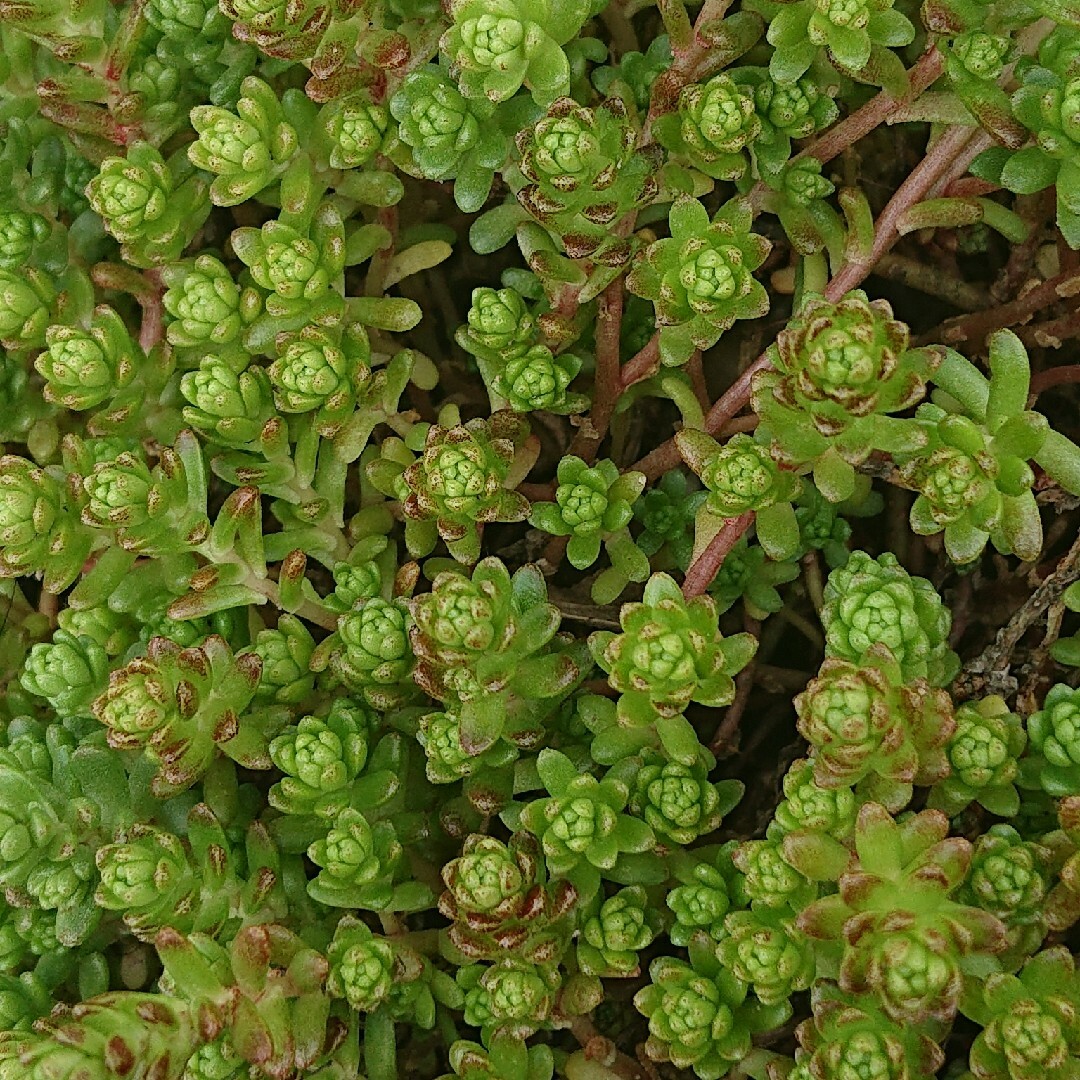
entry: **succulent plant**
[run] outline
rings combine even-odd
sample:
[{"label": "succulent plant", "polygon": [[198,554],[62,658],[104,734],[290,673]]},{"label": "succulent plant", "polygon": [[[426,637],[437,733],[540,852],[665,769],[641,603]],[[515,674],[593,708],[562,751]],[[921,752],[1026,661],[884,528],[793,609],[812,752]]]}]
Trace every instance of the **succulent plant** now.
[{"label": "succulent plant", "polygon": [[744,841],[733,849],[732,859],[735,866],[745,876],[741,884],[746,896],[754,907],[790,913],[801,911],[817,896],[817,888],[811,880],[786,858],[783,842],[776,837],[763,840]]},{"label": "succulent plant", "polygon": [[725,204],[712,219],[697,200],[686,198],[674,203],[669,214],[671,237],[654,242],[637,261],[626,282],[632,292],[653,301],[660,333],[658,341],[661,362],[673,366],[684,364],[695,350],[709,348],[739,319],[751,319],[763,316],[769,307],[765,291],[752,275],[767,256],[770,246],[766,239],[750,232],[752,216],[747,205],[737,199]]},{"label": "succulent plant", "polygon": [[469,213],[480,209],[489,194],[496,170],[504,164],[509,151],[510,139],[497,120],[492,103],[485,97],[464,97],[444,71],[432,65],[409,74],[389,104],[391,113],[398,122],[398,138],[410,148],[413,167],[427,179],[442,180],[454,178],[455,199],[460,209]]},{"label": "succulent plant", "polygon": [[840,994],[825,992],[815,1002],[813,1016],[798,1026],[797,1033],[808,1078],[836,1077],[841,1080],[858,1077],[860,1073],[889,1080],[927,1080],[939,1070],[944,1056],[938,1044],[916,1026],[895,1023],[870,1002],[861,998],[857,1005],[846,1002]]},{"label": "succulent plant", "polygon": [[949,774],[932,790],[930,804],[953,815],[975,801],[998,815],[1011,817],[1019,810],[1020,798],[1014,782],[1019,772],[1019,758],[1027,743],[1027,734],[1019,717],[1008,709],[1004,699],[996,695],[962,705],[955,713],[956,725],[946,749],[950,767]]},{"label": "succulent plant", "polygon": [[1076,974],[1072,958],[1065,949],[1059,947],[1043,951],[1028,961],[1018,975],[993,974],[973,996],[969,1011],[984,1027],[971,1048],[970,1063],[973,1074],[978,1078],[998,1077],[1019,1078],[1027,1076],[1065,1077],[1076,1068],[1078,1041],[1075,1011],[1071,1005],[1076,993]]},{"label": "succulent plant", "polygon": [[758,1000],[767,1005],[788,1001],[792,993],[808,988],[814,977],[815,965],[812,944],[795,928],[792,918],[779,913],[774,908],[730,913],[725,920],[726,935],[719,945],[718,954],[725,967],[750,986]]},{"label": "succulent plant", "polygon": [[[971,844],[957,837],[948,838],[948,820],[938,811],[923,811],[897,823],[879,804],[867,803],[860,810],[855,835],[856,860],[839,874],[839,892],[816,901],[801,912],[796,925],[806,934],[840,951],[839,984],[848,993],[870,993],[888,1017],[901,1024],[954,1016],[963,986],[962,964],[966,955],[991,954],[1004,946],[1004,926],[993,914],[951,898],[963,881],[972,856]],[[836,860],[847,864],[848,852],[837,844]],[[813,858],[809,845],[803,849],[807,858]],[[815,847],[823,855],[824,843]]]},{"label": "succulent plant", "polygon": [[325,719],[307,715],[275,737],[268,749],[274,765],[284,774],[267,795],[271,804],[286,813],[315,813],[323,817],[335,817],[339,807],[339,801],[352,781],[359,775],[368,758],[370,717],[363,708],[344,700],[338,700]]},{"label": "succulent plant", "polygon": [[609,774],[601,779],[577,771],[566,756],[552,749],[544,749],[538,757],[536,768],[550,796],[529,802],[520,813],[522,824],[540,840],[549,869],[554,873],[567,877],[583,898],[591,898],[599,887],[601,875],[615,869],[621,853],[636,854],[649,851],[655,844],[654,830],[646,823],[623,812],[629,799],[629,785],[617,774]]},{"label": "succulent plant", "polygon": [[1080,0],[626,0],[0,0],[0,1080],[673,1080],[1080,1080],[1074,945],[1080,914],[1080,591],[1071,539],[1080,520],[1080,457],[1070,345],[1080,331]]},{"label": "succulent plant", "polygon": [[89,332],[63,325],[52,326],[46,332],[47,349],[34,364],[46,381],[45,394],[47,398],[74,410],[91,408],[107,401],[129,385],[135,377],[142,361],[140,351],[132,340],[122,320],[113,309],[103,305],[94,313]]},{"label": "succulent plant", "polygon": [[524,84],[539,104],[546,104],[567,93],[570,87],[570,64],[561,47],[577,34],[589,10],[564,0],[505,0],[494,6],[474,0],[456,0],[450,12],[453,23],[441,41],[441,47],[459,73],[460,88],[466,96],[501,101],[509,98]]},{"label": "succulent plant", "polygon": [[650,911],[646,891],[640,886],[630,886],[609,897],[600,904],[595,914],[585,922],[582,931],[583,942],[579,942],[577,949],[578,961],[586,972],[596,975],[633,975],[639,971],[638,951],[648,946],[657,935],[660,920]]},{"label": "succulent plant", "polygon": [[529,518],[532,524],[553,535],[568,536],[567,557],[573,566],[582,569],[592,565],[598,558],[603,538],[627,526],[633,515],[633,505],[640,493],[644,480],[642,474],[630,472],[620,475],[614,463],[606,459],[590,467],[582,459],[569,456],[560,461],[557,475],[558,483],[554,503],[534,503]]},{"label": "succulent plant", "polygon": [[1003,330],[992,336],[990,360],[994,408],[988,406],[985,418],[975,418],[925,403],[915,414],[928,430],[928,446],[903,461],[901,471],[905,483],[919,492],[911,511],[912,529],[926,536],[944,530],[945,548],[955,563],[973,562],[989,539],[999,551],[1034,561],[1042,548],[1042,526],[1031,491],[1035,478],[1028,460],[1037,455],[1047,439],[1048,424],[1044,416],[1026,408],[1026,389],[1031,374],[1026,351],[1017,336]]},{"label": "succulent plant", "polygon": [[217,205],[236,205],[254,196],[282,175],[297,147],[298,131],[289,121],[276,94],[267,83],[251,75],[243,81],[235,112],[216,106],[202,105],[192,111],[192,124],[199,136],[187,152],[194,165],[216,176],[211,187],[211,196]]},{"label": "succulent plant", "polygon": [[871,301],[857,289],[835,303],[811,296],[768,353],[772,367],[753,376],[753,402],[773,440],[774,453],[794,466],[813,469],[815,484],[831,501],[840,502],[854,494],[854,466],[864,461],[872,448],[901,452],[920,440],[919,432],[889,415],[907,409],[925,394],[927,379],[940,362],[940,353],[930,349],[910,349],[908,331],[885,301]]},{"label": "succulent plant", "polygon": [[461,855],[444,865],[442,877],[447,887],[439,899],[439,910],[453,922],[446,932],[450,943],[466,957],[493,960],[509,952],[534,963],[551,963],[568,945],[577,893],[567,880],[544,881],[545,862],[537,840],[529,832],[516,832],[506,845],[494,838],[474,833],[465,840]]},{"label": "succulent plant", "polygon": [[827,648],[829,656],[859,663],[874,646],[885,646],[899,665],[902,679],[925,678],[934,686],[948,685],[958,668],[957,656],[947,647],[951,616],[931,584],[924,579],[909,575],[890,552],[875,560],[863,552],[853,552],[846,566],[832,571],[826,586],[822,620],[826,630]]},{"label": "succulent plant", "polygon": [[859,803],[849,786],[822,786],[817,781],[815,759],[799,759],[792,765],[783,778],[784,800],[777,806],[770,829],[781,835],[802,830],[823,833],[843,842],[853,833]]},{"label": "succulent plant", "polygon": [[789,7],[761,4],[756,7],[770,15],[768,39],[775,49],[770,63],[770,73],[778,82],[791,82],[809,69],[824,50],[833,65],[844,74],[879,85],[903,85],[904,75],[900,61],[888,50],[911,43],[915,33],[913,23],[887,0],[831,0],[823,4],[801,2]]},{"label": "succulent plant", "polygon": [[155,766],[154,790],[162,795],[183,791],[198,781],[220,752],[249,767],[264,768],[269,766],[268,741],[264,720],[256,715],[243,715],[257,688],[262,663],[254,652],[234,656],[224,639],[213,635],[194,647],[183,649],[166,637],[152,638],[146,655],[111,673],[107,689],[93,702],[92,714],[107,730],[109,744],[118,749],[143,749]]},{"label": "succulent plant", "polygon": [[584,649],[570,646],[558,632],[561,615],[548,601],[543,577],[534,567],[524,567],[511,576],[499,559],[489,558],[478,563],[470,578],[454,570],[439,574],[429,592],[414,598],[410,606],[414,625],[410,632],[418,663],[413,677],[429,694],[448,704],[457,719],[459,748],[468,756],[481,754],[505,739],[530,748],[538,742],[544,721],[585,674]]},{"label": "succulent plant", "polygon": [[713,853],[713,860],[692,857],[689,861],[678,860],[674,865],[675,874],[680,883],[669,892],[665,902],[676,920],[667,933],[674,944],[685,946],[703,931],[715,941],[723,940],[727,933],[724,919],[731,908],[744,906],[746,898],[741,876],[732,859],[735,842],[729,842]]},{"label": "succulent plant", "polygon": [[417,521],[433,521],[455,557],[466,563],[474,562],[479,551],[481,527],[488,522],[522,520],[528,514],[528,502],[505,486],[521,427],[511,413],[497,413],[488,421],[479,420],[448,429],[434,425],[428,432],[422,456],[403,473],[403,481],[406,493],[403,504],[404,514]]},{"label": "succulent plant", "polygon": [[650,1036],[645,1051],[653,1060],[670,1061],[676,1068],[691,1069],[703,1080],[717,1080],[728,1071],[732,1063],[743,1059],[749,1050],[752,1035],[764,1025],[773,1026],[788,1010],[787,1002],[767,1005],[747,995],[747,985],[720,964],[711,953],[697,955],[693,966],[673,957],[658,957],[650,967],[650,984],[636,994],[635,1004],[649,1019]]},{"label": "succulent plant", "polygon": [[517,192],[518,201],[533,217],[559,235],[567,255],[573,259],[591,258],[605,264],[622,265],[633,252],[630,243],[618,234],[617,225],[626,214],[648,204],[658,194],[654,173],[660,157],[654,148],[636,149],[637,136],[621,97],[608,98],[592,109],[583,107],[567,96],[558,98],[536,124],[521,131],[516,138],[521,174],[526,182]]},{"label": "succulent plant", "polygon": [[729,703],[734,695],[733,675],[743,668],[753,654],[756,642],[746,633],[725,638],[720,634],[712,598],[698,597],[688,603],[671,577],[657,573],[647,583],[642,602],[624,605],[620,614],[621,634],[601,630],[590,636],[589,645],[598,664],[608,673],[610,685],[620,693],[619,708],[634,723],[646,723],[655,718],[669,718],[679,715],[691,701],[715,706]]},{"label": "succulent plant", "polygon": [[1056,684],[1045,696],[1042,709],[1029,716],[1027,727],[1031,748],[1039,757],[1030,764],[1038,769],[1038,780],[1049,794],[1057,796],[1080,794],[1080,698],[1075,690],[1065,684]]},{"label": "succulent plant", "polygon": [[768,447],[743,434],[736,434],[722,446],[705,434],[691,429],[678,433],[676,441],[685,462],[698,474],[709,493],[705,506],[716,517],[735,518],[744,513],[754,512],[757,538],[771,559],[783,561],[798,553],[799,528],[792,502],[800,493],[803,484],[796,476],[780,467],[770,453]]},{"label": "succulent plant", "polygon": [[64,630],[58,630],[50,643],[40,643],[34,646],[27,658],[26,665],[20,679],[24,687],[28,692],[47,699],[54,710],[61,716],[88,715],[90,703],[103,689],[108,676],[108,661],[104,648],[92,638],[87,636],[78,637]]},{"label": "succulent plant", "polygon": [[912,784],[928,785],[945,778],[950,767],[943,747],[955,729],[950,698],[944,691],[933,689],[925,679],[908,679],[887,648],[876,642],[865,654],[860,665],[837,659],[827,659],[806,690],[795,699],[800,731],[811,745],[816,781],[826,787],[850,786],[865,782],[860,790],[897,809],[910,799]]},{"label": "succulent plant", "polygon": [[1075,209],[1077,185],[1076,164],[1077,133],[1074,122],[1076,90],[1075,74],[1068,47],[1062,48],[1062,34],[1051,37],[1039,51],[1039,62],[1029,65],[1009,104],[1014,118],[1034,136],[1034,143],[993,162],[990,168],[1010,191],[1037,192],[1054,184],[1057,195],[1057,222],[1070,244],[1076,243],[1080,237],[1080,220]]},{"label": "succulent plant", "polygon": [[712,832],[719,826],[722,816],[736,805],[743,793],[743,786],[738,780],[714,784],[707,779],[707,767],[700,761],[690,765],[680,762],[646,759],[646,764],[636,773],[631,801],[631,808],[650,825],[658,837],[676,844],[689,845],[699,837]]}]

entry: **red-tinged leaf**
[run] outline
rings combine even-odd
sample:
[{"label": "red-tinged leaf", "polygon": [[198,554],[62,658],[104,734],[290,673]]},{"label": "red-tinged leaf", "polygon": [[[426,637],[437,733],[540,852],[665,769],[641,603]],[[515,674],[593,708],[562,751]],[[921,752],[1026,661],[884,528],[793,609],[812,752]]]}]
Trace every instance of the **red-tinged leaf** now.
[{"label": "red-tinged leaf", "polygon": [[833,895],[821,899],[808,906],[799,915],[796,921],[797,929],[811,937],[826,941],[840,940],[845,923],[851,915],[851,910],[839,896]]},{"label": "red-tinged leaf", "polygon": [[899,831],[903,863],[906,865],[914,861],[927,849],[946,838],[949,831],[949,821],[944,813],[934,810],[925,810],[904,820],[900,826]]},{"label": "red-tinged leaf", "polygon": [[962,837],[949,837],[935,844],[912,861],[913,880],[939,882],[943,891],[951,891],[963,881],[971,860],[972,844]]},{"label": "red-tinged leaf", "polygon": [[811,881],[835,881],[840,878],[852,857],[848,848],[824,834],[807,831],[798,831],[784,837],[783,846],[784,859]]}]

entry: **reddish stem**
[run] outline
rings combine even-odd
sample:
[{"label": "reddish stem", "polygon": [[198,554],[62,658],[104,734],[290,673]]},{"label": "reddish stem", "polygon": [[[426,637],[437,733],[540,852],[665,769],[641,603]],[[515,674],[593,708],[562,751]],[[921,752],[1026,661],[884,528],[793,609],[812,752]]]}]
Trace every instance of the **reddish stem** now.
[{"label": "reddish stem", "polygon": [[[976,135],[970,128],[957,128],[949,131],[941,138],[898,190],[879,218],[875,228],[874,244],[867,259],[847,263],[826,287],[825,297],[835,301],[864,280],[875,264],[900,237],[896,225],[903,213],[922,198],[945,171],[953,169],[964,148]],[[713,406],[706,417],[705,428],[712,436],[717,434],[749,403],[752,379],[756,373],[771,366],[764,352],[746,369]],[[679,455],[672,439],[653,451],[634,466],[650,479],[654,479],[678,464]]]},{"label": "reddish stem", "polygon": [[687,364],[687,369],[693,391],[703,411],[707,411],[710,407],[707,385],[703,369],[701,350],[695,350]]},{"label": "reddish stem", "polygon": [[981,197],[1001,190],[1001,185],[974,177],[963,177],[948,184],[943,194],[948,197]]},{"label": "reddish stem", "polygon": [[1080,311],[1075,311],[1063,317],[1029,325],[1025,327],[1017,328],[1016,332],[1025,345],[1059,349],[1064,341],[1080,336]]},{"label": "reddish stem", "polygon": [[136,296],[142,310],[142,318],[139,335],[139,344],[144,353],[148,353],[164,338],[163,309],[163,288],[159,274],[155,271],[148,271],[145,275],[152,287]]},{"label": "reddish stem", "polygon": [[[884,90],[842,121],[833,126],[791,160],[796,161],[813,156],[825,165],[886,121],[899,105],[910,102],[936,81],[944,72],[944,56],[932,45],[908,71],[909,91],[898,99]],[[751,191],[750,198],[753,205],[760,207],[770,190],[762,180]]]},{"label": "reddish stem", "polygon": [[673,61],[669,69],[654,82],[649,111],[638,144],[645,145],[652,141],[652,124],[661,115],[674,110],[682,87],[696,80],[699,67],[708,56],[713,46],[701,36],[701,31],[711,22],[721,20],[732,0],[706,0],[694,22],[692,39],[689,44],[683,47],[676,46],[673,50]]},{"label": "reddish stem", "polygon": [[712,435],[718,434],[746,405],[750,399],[752,381],[757,372],[767,369],[771,366],[766,353],[762,353],[753,363],[749,365],[729,388],[713,405],[705,419],[705,428]]},{"label": "reddish stem", "polygon": [[686,574],[683,585],[683,595],[688,600],[703,594],[714,579],[725,559],[754,520],[754,512],[747,512],[735,518],[726,519],[724,524],[699,556],[690,566]]},{"label": "reddish stem", "polygon": [[[736,739],[741,719],[749,702],[750,694],[756,681],[756,656],[748,664],[736,677],[736,695],[709,745],[710,751],[718,758],[726,757]],[[747,614],[744,618],[744,629],[755,637],[760,639],[761,623]]]},{"label": "reddish stem", "polygon": [[[771,366],[764,352],[745,370],[711,408],[705,419],[705,430],[712,435],[718,435],[726,426],[749,402],[751,382],[756,373]],[[680,456],[672,438],[652,451],[633,466],[636,470],[644,472],[651,481],[678,465],[680,461]]]},{"label": "reddish stem", "polygon": [[962,150],[941,174],[929,193],[929,197],[941,197],[955,185],[964,179],[973,160],[984,151],[993,145],[993,139],[984,131],[976,130],[969,141],[965,144]]},{"label": "reddish stem", "polygon": [[659,367],[659,334],[657,331],[646,345],[622,367],[619,380],[621,389],[625,390],[636,383],[650,377],[655,374]]},{"label": "reddish stem", "polygon": [[929,149],[923,159],[896,191],[875,223],[874,239],[870,252],[864,257],[846,262],[826,287],[825,297],[834,302],[839,301],[846,293],[855,288],[868,276],[877,262],[900,238],[898,225],[905,212],[922,200],[944,173],[952,171],[963,158],[965,147],[974,140],[975,133],[971,128],[957,127],[949,130]]},{"label": "reddish stem", "polygon": [[545,483],[535,483],[523,482],[517,486],[516,491],[531,502],[538,502],[553,501],[556,487],[555,482]]},{"label": "reddish stem", "polygon": [[726,423],[718,433],[718,437],[726,440],[735,434],[754,432],[759,424],[759,417],[755,414],[736,417]]},{"label": "reddish stem", "polygon": [[943,343],[970,342],[978,348],[994,329],[1021,324],[1035,312],[1062,300],[1077,296],[1080,292],[1080,274],[1066,272],[1041,282],[1018,298],[1006,304],[998,305],[946,323],[923,336],[931,340],[939,340]]},{"label": "reddish stem", "polygon": [[1030,390],[1032,396],[1036,397],[1049,388],[1061,385],[1080,383],[1080,364],[1074,364],[1050,368],[1033,374],[1031,381]]},{"label": "reddish stem", "polygon": [[910,102],[938,79],[944,71],[944,58],[935,46],[931,46],[908,71],[909,91],[898,99],[883,89],[863,106],[827,131],[797,157],[813,156],[825,164],[886,121],[900,103]]},{"label": "reddish stem", "polygon": [[579,300],[580,286],[565,285],[560,289],[554,309],[558,315],[568,320],[572,319],[579,307]]},{"label": "reddish stem", "polygon": [[580,457],[591,464],[606,434],[622,388],[620,373],[620,340],[624,303],[623,280],[620,276],[602,292],[598,300],[595,342],[596,365],[593,407],[579,429],[567,453]]},{"label": "reddish stem", "polygon": [[[896,194],[880,218],[875,233],[874,253],[868,263],[848,264],[830,283],[828,295],[835,299],[863,280],[875,262],[900,237],[895,226],[904,210],[919,200],[945,172],[952,172],[961,148],[972,138],[973,130],[962,128],[944,135]],[[861,108],[825,133],[798,156],[813,156],[825,164],[884,122],[899,102],[912,100],[938,79],[944,70],[944,58],[935,46],[931,46],[908,72],[910,90],[900,99],[883,90]],[[770,366],[764,352],[746,369],[713,406],[706,417],[705,426],[709,434],[717,435],[749,403],[752,376]],[[633,466],[652,480],[676,466],[680,459],[673,440],[668,440]],[[658,350],[658,339],[654,336],[647,347],[623,368],[623,387],[637,380],[630,366],[639,362],[644,369],[651,346]],[[752,200],[759,201],[766,191],[760,183],[751,195]]]}]

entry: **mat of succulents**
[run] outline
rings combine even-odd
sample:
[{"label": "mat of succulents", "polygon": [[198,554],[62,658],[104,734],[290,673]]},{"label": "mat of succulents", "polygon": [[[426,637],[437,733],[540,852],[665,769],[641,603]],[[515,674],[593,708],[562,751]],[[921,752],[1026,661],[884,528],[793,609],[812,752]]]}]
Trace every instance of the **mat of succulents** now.
[{"label": "mat of succulents", "polygon": [[0,1080],[1080,1080],[1080,0],[78,0],[0,0]]}]

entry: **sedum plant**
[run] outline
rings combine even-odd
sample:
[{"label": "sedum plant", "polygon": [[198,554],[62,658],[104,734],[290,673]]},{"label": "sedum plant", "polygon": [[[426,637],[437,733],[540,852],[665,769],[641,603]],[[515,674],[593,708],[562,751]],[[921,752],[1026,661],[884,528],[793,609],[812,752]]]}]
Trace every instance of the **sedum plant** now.
[{"label": "sedum plant", "polygon": [[1080,783],[1080,748],[1077,737],[1080,732],[1080,700],[1075,690],[1065,684],[1057,684],[1048,691],[1043,703],[1043,708],[1030,717],[1028,727],[1033,755],[1025,764],[1037,777],[1037,781],[1049,794],[1060,796],[1080,794],[1078,787]]},{"label": "sedum plant", "polygon": [[402,143],[411,149],[410,171],[416,170],[426,179],[439,180],[454,179],[454,196],[459,208],[466,212],[474,212],[482,207],[490,191],[496,170],[504,164],[509,151],[509,136],[489,98],[463,96],[447,73],[433,65],[410,74],[390,102],[391,113],[399,125],[398,134]]},{"label": "sedum plant", "polygon": [[1077,364],[1080,222],[1080,13],[1066,0],[745,0],[81,0],[20,0],[0,10],[0,1080],[672,1080],[1079,1080],[1076,926],[1080,923],[1080,756]]},{"label": "sedum plant", "polygon": [[578,944],[578,960],[585,972],[597,975],[635,975],[639,973],[638,951],[648,946],[656,936],[660,920],[649,912],[647,894],[642,886],[629,886],[612,895],[601,904],[592,918],[585,922],[581,932],[585,942]]},{"label": "sedum plant", "polygon": [[1009,711],[1004,699],[995,695],[962,706],[955,714],[955,728],[950,736],[946,752],[951,767],[949,773],[931,794],[931,805],[954,814],[968,806],[973,800],[993,812],[1010,818],[1019,810],[1020,797],[1014,782],[1019,773],[1019,760],[1027,741],[1026,730],[1018,716]]},{"label": "sedum plant", "polygon": [[625,105],[619,96],[603,100],[596,109],[585,109],[566,96],[552,103],[543,117],[533,126],[520,131],[516,139],[520,172],[525,184],[516,192],[518,201],[529,214],[560,237],[566,253],[573,258],[589,257],[604,264],[620,265],[629,257],[633,247],[617,236],[616,226],[624,215],[654,200],[657,186],[653,173],[659,160],[654,147],[645,152],[636,148],[636,135]]},{"label": "sedum plant", "polygon": [[577,569],[586,569],[598,558],[604,535],[623,530],[631,519],[633,503],[640,491],[636,474],[627,474],[622,480],[612,462],[604,461],[590,468],[581,458],[567,457],[560,462],[555,502],[551,504],[535,504],[530,515],[531,523],[555,536],[568,536],[567,557]]},{"label": "sedum plant", "polygon": [[[523,428],[511,412],[499,412],[489,420],[479,419],[450,427],[432,425],[427,432],[420,456],[396,475],[391,491],[402,499],[402,510],[412,524],[409,540],[410,548],[418,554],[431,552],[440,537],[446,542],[455,558],[464,563],[474,563],[479,552],[483,525],[489,522],[522,520],[528,513],[527,501],[506,486],[515,453],[515,443]],[[379,474],[373,472],[373,483]]]},{"label": "sedum plant", "polygon": [[947,642],[952,618],[929,581],[909,575],[890,552],[874,560],[865,553],[856,551],[846,565],[831,572],[823,597],[822,618],[825,626],[828,655],[858,663],[872,650],[884,646],[899,665],[902,679],[925,678],[934,686],[948,685],[955,673],[957,661]]},{"label": "sedum plant", "polygon": [[674,958],[659,957],[650,970],[651,983],[635,999],[635,1005],[649,1017],[649,1038],[645,1052],[654,1060],[669,1061],[678,1068],[691,1068],[704,1080],[722,1077],[734,1062],[746,1058],[752,1035],[764,1025],[773,1027],[786,1011],[783,1004],[766,1005],[748,994],[747,984],[721,965],[711,951],[702,950],[693,966]]},{"label": "sedum plant", "polygon": [[544,723],[581,679],[586,669],[585,650],[558,633],[561,615],[547,600],[544,578],[533,568],[522,568],[512,577],[500,561],[491,557],[478,563],[470,579],[450,570],[438,575],[430,592],[414,599],[410,606],[413,624],[409,634],[418,662],[413,679],[432,696],[445,703],[457,720],[457,743],[467,758],[481,754],[503,739],[525,746],[534,746],[541,737]]},{"label": "sedum plant", "polygon": [[1072,1007],[1076,992],[1074,961],[1066,949],[1057,948],[1045,950],[1027,962],[1019,975],[993,975],[980,994],[974,994],[969,1010],[984,1026],[971,1049],[970,1064],[976,1077],[1030,1075],[1037,1072],[1047,1076],[1066,1076],[1076,1068],[1077,1042],[1075,1013]]},{"label": "sedum plant", "polygon": [[983,155],[974,168],[982,175],[994,176],[1012,192],[1038,192],[1053,186],[1056,196],[1056,216],[1059,229],[1071,245],[1080,238],[1076,201],[1077,183],[1075,153],[1077,142],[1072,110],[1076,92],[1073,49],[1061,30],[1049,36],[1038,52],[1036,61],[1026,65],[1022,80],[1009,101],[1010,118],[1033,136],[1032,145],[1025,146],[1020,140],[1007,151]]},{"label": "sedum plant", "polygon": [[598,631],[589,637],[589,646],[598,664],[607,672],[609,685],[619,693],[619,711],[634,725],[677,718],[692,700],[711,706],[729,703],[734,695],[733,676],[751,659],[756,644],[748,634],[724,639],[716,627],[715,606],[710,598],[698,597],[688,603],[670,575],[657,574],[647,583],[642,602],[624,605],[620,617],[623,632]]},{"label": "sedum plant", "polygon": [[459,69],[459,85],[466,96],[501,101],[508,99],[524,84],[539,103],[545,104],[569,91],[571,73],[569,61],[562,48],[578,33],[589,11],[564,0],[508,0],[504,5],[492,8],[470,0],[455,3],[451,13],[452,23],[439,45],[453,66]]},{"label": "sedum plant", "polygon": [[898,1080],[926,1080],[940,1068],[943,1055],[941,1048],[917,1026],[895,1023],[870,1001],[861,998],[857,1004],[847,1004],[840,993],[827,991],[816,1003],[813,1015],[797,1028],[800,1062],[810,1077],[833,1075],[842,1077],[857,1076],[862,1072]]},{"label": "sedum plant", "polygon": [[760,11],[769,18],[768,41],[774,46],[769,71],[778,82],[790,83],[804,73],[826,50],[829,61],[841,72],[856,79],[893,89],[904,84],[903,64],[889,49],[909,44],[913,39],[916,27],[887,0],[850,2],[822,4],[799,3],[790,7],[771,4],[760,4]]},{"label": "sedum plant", "polygon": [[1036,558],[1042,546],[1042,528],[1032,491],[1035,476],[1027,460],[1037,455],[1047,439],[1048,423],[1042,415],[1026,408],[1030,369],[1027,353],[1019,339],[1009,331],[999,331],[992,336],[989,361],[991,374],[985,418],[970,416],[923,404],[916,413],[932,427],[927,449],[905,461],[901,468],[904,479],[920,492],[911,510],[912,529],[929,536],[944,528],[945,550],[958,565],[972,561],[990,539],[996,549],[1030,561]]},{"label": "sedum plant", "polygon": [[117,749],[143,749],[157,768],[153,786],[160,794],[183,790],[195,783],[209,768],[219,750],[248,767],[265,768],[268,757],[267,726],[273,723],[273,713],[249,713],[242,724],[240,720],[255,691],[262,665],[255,652],[233,657],[225,640],[212,635],[199,645],[184,649],[164,636],[150,639],[146,656],[110,673],[108,688],[92,702],[93,717],[107,729],[108,744]]},{"label": "sedum plant", "polygon": [[601,778],[577,772],[569,758],[549,747],[537,759],[537,771],[549,795],[511,812],[541,843],[547,863],[553,872],[566,876],[583,898],[595,895],[605,872],[617,874],[620,854],[639,854],[649,851],[655,843],[654,831],[647,822],[623,813],[629,798],[629,784],[617,771]]},{"label": "sedum plant", "polygon": [[[1004,926],[994,915],[980,908],[955,901],[951,896],[961,882],[972,855],[969,842],[947,836],[948,822],[939,811],[923,811],[898,824],[880,804],[868,802],[861,808],[855,832],[855,859],[850,869],[842,869],[838,879],[839,892],[814,902],[799,915],[798,926],[839,959],[839,985],[844,991],[870,994],[889,1017],[899,1023],[921,1023],[934,1018],[945,1020],[956,1014],[964,984],[963,969],[966,956],[990,955],[1004,947]],[[835,866],[847,864],[848,849],[820,842],[803,846],[784,841],[798,861],[834,850]]]},{"label": "sedum plant", "polygon": [[797,554],[799,545],[799,527],[792,503],[802,490],[801,481],[779,465],[765,447],[748,436],[736,434],[722,447],[704,433],[689,430],[678,434],[676,442],[685,461],[700,478],[709,493],[704,506],[713,517],[732,518],[754,511],[757,539],[768,556],[779,563]]},{"label": "sedum plant", "polygon": [[906,409],[924,396],[927,379],[941,358],[931,350],[910,350],[907,327],[893,318],[891,309],[885,301],[871,301],[858,289],[835,303],[812,296],[779,337],[770,358],[772,368],[754,375],[754,402],[774,442],[774,452],[780,459],[801,470],[812,469],[817,489],[832,501],[841,502],[855,494],[855,466],[865,460],[874,447],[902,453],[913,440],[917,446],[925,442],[912,426],[889,415]]},{"label": "sedum plant", "polygon": [[861,665],[828,658],[806,690],[795,699],[800,731],[809,744],[813,755],[815,780],[824,787],[858,786],[861,794],[897,808],[910,801],[912,783],[926,786],[949,775],[949,765],[943,747],[956,727],[947,693],[932,689],[923,678],[905,681],[902,669],[887,649],[879,644],[869,649]]},{"label": "sedum plant", "polygon": [[752,217],[747,206],[737,199],[725,204],[712,219],[699,201],[688,198],[674,202],[669,213],[670,237],[652,244],[635,265],[627,283],[632,292],[653,302],[659,330],[658,345],[661,362],[675,367],[688,361],[694,350],[712,347],[737,320],[762,317],[768,309],[768,297],[752,273],[763,263],[770,247],[766,239],[750,232]]}]

